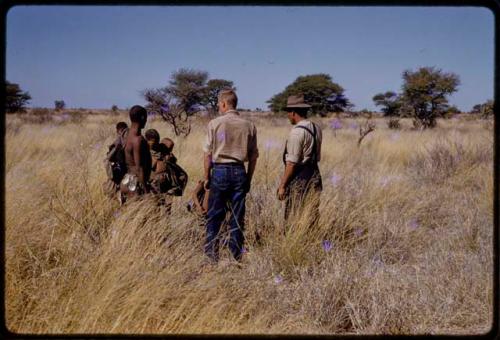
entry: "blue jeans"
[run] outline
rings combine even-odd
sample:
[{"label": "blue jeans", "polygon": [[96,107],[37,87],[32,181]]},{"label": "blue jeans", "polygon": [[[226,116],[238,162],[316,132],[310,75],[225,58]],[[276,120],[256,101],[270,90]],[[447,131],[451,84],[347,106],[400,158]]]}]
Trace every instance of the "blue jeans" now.
[{"label": "blue jeans", "polygon": [[229,244],[229,248],[233,256],[236,260],[240,260],[244,241],[244,233],[245,199],[246,195],[245,186],[247,178],[245,168],[243,164],[214,164],[212,171],[210,186],[210,192],[208,202],[208,209],[206,227],[206,235],[205,252],[212,260],[217,261],[218,259],[220,237],[219,233],[221,225],[225,218],[227,211],[230,211],[229,229],[230,237]]}]

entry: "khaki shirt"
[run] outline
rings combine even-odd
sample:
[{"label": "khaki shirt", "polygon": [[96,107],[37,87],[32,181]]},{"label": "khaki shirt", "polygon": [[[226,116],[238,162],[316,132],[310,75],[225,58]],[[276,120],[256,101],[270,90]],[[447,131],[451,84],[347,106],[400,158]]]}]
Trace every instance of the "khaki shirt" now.
[{"label": "khaki shirt", "polygon": [[[314,133],[313,123],[305,119],[297,123],[297,125],[290,131],[286,146],[287,152],[285,156],[285,160],[291,162],[299,164],[303,164],[311,159],[313,152],[313,137],[309,132],[302,128],[296,126],[304,126]],[[321,154],[322,132],[320,127],[315,123],[316,131],[316,149],[317,161],[320,162]]]},{"label": "khaki shirt", "polygon": [[255,125],[251,122],[242,118],[236,110],[229,110],[223,115],[212,120],[208,124],[206,137],[203,146],[203,151],[212,155],[212,161],[216,163],[233,163],[237,162],[241,163],[258,158],[257,137],[257,133]]}]

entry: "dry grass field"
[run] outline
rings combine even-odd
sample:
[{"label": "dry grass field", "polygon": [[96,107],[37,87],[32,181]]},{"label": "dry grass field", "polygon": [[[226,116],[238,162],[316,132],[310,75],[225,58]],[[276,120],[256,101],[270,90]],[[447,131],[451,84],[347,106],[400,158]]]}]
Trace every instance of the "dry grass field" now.
[{"label": "dry grass field", "polygon": [[232,262],[227,248],[222,248],[221,261],[216,267],[206,266],[202,250],[204,230],[184,206],[196,180],[202,178],[202,141],[206,119],[195,120],[192,133],[186,138],[172,136],[170,128],[158,118],[148,122],[146,128],[156,128],[162,137],[174,137],[177,161],[191,176],[185,196],[175,199],[173,215],[167,216],[148,199],[120,208],[117,200],[107,199],[101,187],[106,178],[103,162],[107,147],[114,138],[114,125],[120,120],[128,121],[126,114],[114,115],[97,114],[74,120],[61,118],[50,122],[24,122],[15,114],[6,117],[5,210],[5,269],[6,319],[9,330],[22,333],[129,333],[165,334],[169,333],[336,334],[480,334],[488,332],[492,324],[493,228],[493,125],[491,121],[458,119],[439,120],[437,129],[413,132],[410,120],[403,121],[401,130],[389,130],[382,118],[375,119],[377,128],[357,147],[359,119],[342,119],[342,129],[332,130],[329,119],[317,120],[323,127],[323,148],[320,166],[324,184],[320,208],[320,227],[308,232],[300,221],[284,236],[283,207],[274,194],[282,171],[281,153],[290,125],[284,118],[251,117],[257,124],[260,154],[251,191],[247,197],[246,250],[241,269]]}]

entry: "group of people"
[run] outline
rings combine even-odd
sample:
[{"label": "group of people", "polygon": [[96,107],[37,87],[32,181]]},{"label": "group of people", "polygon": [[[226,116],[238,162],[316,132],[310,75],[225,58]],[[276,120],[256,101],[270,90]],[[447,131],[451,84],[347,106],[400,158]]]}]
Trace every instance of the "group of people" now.
[{"label": "group of people", "polygon": [[172,196],[181,196],[187,183],[188,175],[177,163],[177,159],[173,153],[174,143],[172,139],[168,138],[161,139],[158,131],[154,129],[147,130],[142,138],[141,131],[145,125],[147,118],[143,118],[146,110],[139,106],[135,106],[130,110],[131,128],[124,122],[119,122],[116,126],[117,137],[113,144],[109,146],[106,158],[106,166],[108,177],[106,184],[107,191],[111,196],[118,195],[119,200],[122,205],[129,199],[149,193],[154,194],[158,199],[158,204],[165,207],[168,214],[171,210]]},{"label": "group of people", "polygon": [[[192,195],[191,210],[197,211],[203,218],[206,229],[205,254],[214,262],[218,262],[222,223],[228,218],[229,238],[228,246],[234,258],[238,261],[242,258],[244,240],[246,195],[251,189],[251,185],[259,153],[257,145],[257,129],[252,122],[240,116],[236,109],[238,100],[234,90],[224,90],[219,93],[218,102],[219,116],[208,123],[205,139],[202,147],[204,154],[204,178],[198,182]],[[319,214],[319,197],[322,190],[322,181],[318,165],[321,158],[322,129],[307,118],[307,114],[311,106],[305,102],[303,95],[288,97],[285,109],[288,113],[288,118],[293,127],[290,132],[283,153],[284,170],[277,193],[277,198],[285,203],[285,219],[289,221],[307,214],[309,226],[315,225]],[[147,121],[147,112],[143,107],[136,105],[129,110],[131,125],[129,129],[125,123],[118,123],[117,128],[118,137],[114,144],[122,147],[125,167],[122,171],[123,177],[114,189],[119,192],[122,203],[132,196],[139,196],[150,192],[169,196],[182,194],[187,180],[187,173],[184,181],[178,181],[179,171],[173,173],[170,168],[177,163],[172,152],[174,143],[169,139],[160,139],[157,130],[147,130],[143,138],[141,132]],[[163,177],[159,174],[165,173],[165,169],[176,175]],[[116,147],[111,148],[109,156]]]}]

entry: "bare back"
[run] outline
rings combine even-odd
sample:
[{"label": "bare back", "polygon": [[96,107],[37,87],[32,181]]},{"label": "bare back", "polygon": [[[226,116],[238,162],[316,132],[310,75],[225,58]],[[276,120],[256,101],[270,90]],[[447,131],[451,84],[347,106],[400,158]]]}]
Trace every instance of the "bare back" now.
[{"label": "bare back", "polygon": [[146,141],[142,135],[137,135],[131,132],[128,134],[125,149],[125,159],[127,167],[127,172],[135,175],[140,177],[140,170],[141,168],[144,175],[144,181],[146,182],[150,179],[151,165],[151,156],[148,145]]}]

